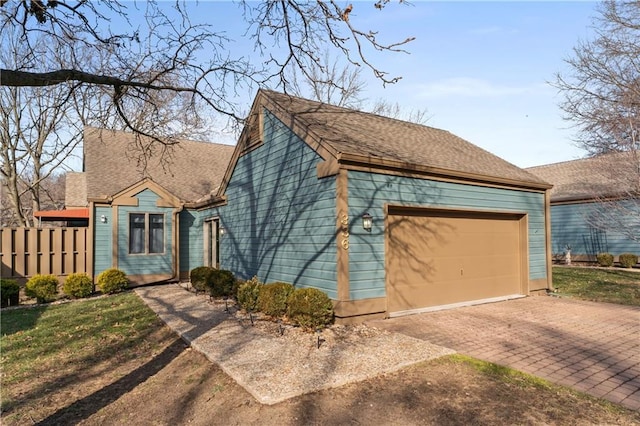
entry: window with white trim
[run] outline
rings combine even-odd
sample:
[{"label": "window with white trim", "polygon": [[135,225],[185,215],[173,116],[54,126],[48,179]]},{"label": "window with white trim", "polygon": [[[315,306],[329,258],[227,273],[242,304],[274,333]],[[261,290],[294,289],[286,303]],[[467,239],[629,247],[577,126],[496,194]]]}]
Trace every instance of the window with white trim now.
[{"label": "window with white trim", "polygon": [[129,218],[129,254],[153,254],[164,253],[164,214],[142,213],[130,213]]}]

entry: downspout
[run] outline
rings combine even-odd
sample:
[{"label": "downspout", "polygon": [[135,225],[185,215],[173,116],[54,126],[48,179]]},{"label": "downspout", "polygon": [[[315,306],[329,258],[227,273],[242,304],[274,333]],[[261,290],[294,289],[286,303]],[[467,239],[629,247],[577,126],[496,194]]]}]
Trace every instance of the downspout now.
[{"label": "downspout", "polygon": [[184,208],[184,203],[181,203],[179,207],[173,210],[173,222],[174,226],[173,245],[173,274],[169,281],[180,280],[180,264],[179,260],[180,254],[180,243],[179,220],[179,214]]}]

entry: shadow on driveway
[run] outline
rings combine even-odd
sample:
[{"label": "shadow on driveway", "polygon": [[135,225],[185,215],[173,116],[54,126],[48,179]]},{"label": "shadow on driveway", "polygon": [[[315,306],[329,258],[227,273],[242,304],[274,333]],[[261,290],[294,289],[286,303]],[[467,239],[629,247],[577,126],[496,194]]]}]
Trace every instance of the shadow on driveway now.
[{"label": "shadow on driveway", "polygon": [[513,368],[621,405],[634,410],[640,410],[640,315],[640,308],[613,304],[581,301],[542,296],[533,296],[515,300],[366,322],[371,326],[401,333],[447,347],[476,358]]}]

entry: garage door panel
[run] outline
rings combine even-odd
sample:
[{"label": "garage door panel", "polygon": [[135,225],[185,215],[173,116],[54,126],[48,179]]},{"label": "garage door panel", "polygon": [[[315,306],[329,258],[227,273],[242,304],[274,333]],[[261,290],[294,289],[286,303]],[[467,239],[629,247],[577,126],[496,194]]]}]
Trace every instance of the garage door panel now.
[{"label": "garage door panel", "polygon": [[392,214],[388,215],[387,278],[387,296],[389,312],[410,310],[521,293],[521,252],[519,218],[514,216],[484,215],[475,216],[471,213],[437,216],[427,212],[424,217],[414,213],[408,215]]}]

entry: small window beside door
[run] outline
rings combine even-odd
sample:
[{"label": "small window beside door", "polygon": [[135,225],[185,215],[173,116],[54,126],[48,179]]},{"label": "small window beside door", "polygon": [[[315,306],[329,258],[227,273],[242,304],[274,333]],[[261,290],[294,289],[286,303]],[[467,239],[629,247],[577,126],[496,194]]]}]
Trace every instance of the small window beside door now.
[{"label": "small window beside door", "polygon": [[164,214],[140,213],[131,213],[129,216],[129,254],[157,254],[164,253],[165,249],[164,244]]}]

